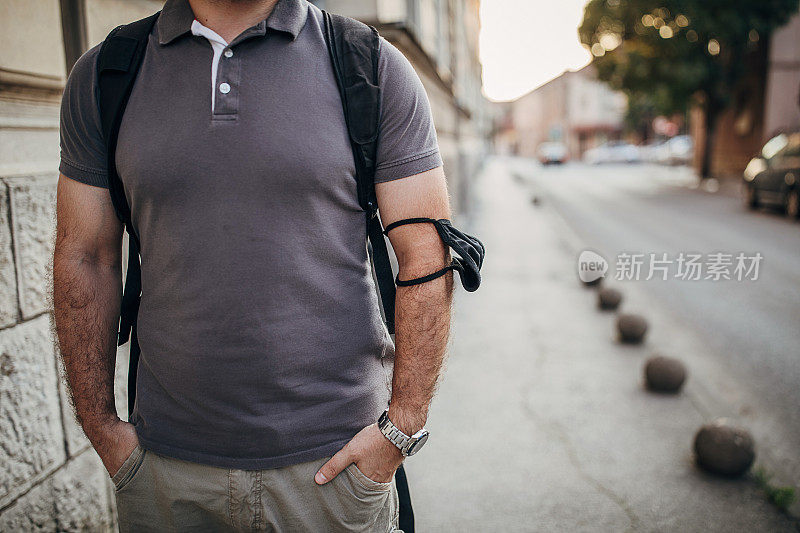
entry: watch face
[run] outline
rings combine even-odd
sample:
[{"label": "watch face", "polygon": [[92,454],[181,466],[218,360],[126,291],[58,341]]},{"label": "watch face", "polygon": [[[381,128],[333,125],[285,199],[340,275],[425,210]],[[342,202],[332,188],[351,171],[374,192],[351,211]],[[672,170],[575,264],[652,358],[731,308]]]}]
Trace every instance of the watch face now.
[{"label": "watch face", "polygon": [[429,433],[425,430],[423,430],[413,436],[415,440],[411,442],[406,451],[406,455],[409,456],[413,455],[419,451],[424,445],[427,441],[429,437]]}]

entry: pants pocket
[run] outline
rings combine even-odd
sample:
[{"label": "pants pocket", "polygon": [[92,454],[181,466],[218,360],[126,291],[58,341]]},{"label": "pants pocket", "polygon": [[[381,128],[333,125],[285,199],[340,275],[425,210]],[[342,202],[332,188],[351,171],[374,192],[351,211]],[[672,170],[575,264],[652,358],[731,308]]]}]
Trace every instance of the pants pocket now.
[{"label": "pants pocket", "polygon": [[143,462],[147,451],[138,444],[112,478],[115,487],[115,491],[120,491],[131,482],[141,468]]},{"label": "pants pocket", "polygon": [[352,463],[330,483],[338,494],[330,503],[330,525],[327,531],[344,532],[359,532],[368,533],[394,531],[392,526],[397,504],[397,498],[394,481],[384,483],[375,481],[369,478]]},{"label": "pants pocket", "polygon": [[365,489],[369,491],[385,492],[390,490],[392,485],[392,481],[386,482],[377,482],[368,477],[357,467],[355,463],[352,463],[345,468],[346,472],[358,483]]}]

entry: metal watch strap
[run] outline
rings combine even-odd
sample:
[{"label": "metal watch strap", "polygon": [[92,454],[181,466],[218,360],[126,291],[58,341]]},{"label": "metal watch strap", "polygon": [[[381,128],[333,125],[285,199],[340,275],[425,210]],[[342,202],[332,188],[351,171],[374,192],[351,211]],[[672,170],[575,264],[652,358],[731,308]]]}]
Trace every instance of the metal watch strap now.
[{"label": "metal watch strap", "polygon": [[388,417],[388,409],[380,416],[378,423],[379,428],[385,437],[398,448],[399,448],[404,455],[406,454],[406,449],[412,438],[404,433],[395,426]]},{"label": "metal watch strap", "polygon": [[428,430],[423,428],[410,436],[407,435],[394,425],[389,418],[388,409],[378,418],[378,427],[384,436],[401,451],[402,455],[407,457],[415,454],[422,448],[427,441],[429,436]]},{"label": "metal watch strap", "polygon": [[386,423],[382,424],[381,431],[396,447],[403,451],[407,445],[411,441],[411,437],[403,433],[386,417]]}]

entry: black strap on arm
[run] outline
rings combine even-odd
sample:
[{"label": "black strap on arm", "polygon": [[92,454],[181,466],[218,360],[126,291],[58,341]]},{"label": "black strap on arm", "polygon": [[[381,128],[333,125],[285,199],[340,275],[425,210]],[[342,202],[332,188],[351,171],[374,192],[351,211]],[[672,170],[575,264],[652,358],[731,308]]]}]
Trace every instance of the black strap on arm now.
[{"label": "black strap on arm", "polygon": [[124,188],[116,169],[115,154],[120,124],[146,49],[148,39],[160,12],[135,22],[118,27],[111,31],[101,46],[97,59],[98,85],[97,96],[104,139],[106,144],[109,191],[117,217],[122,221],[129,236],[127,271],[121,305],[117,345],[121,345],[131,339],[128,384],[128,413],[130,419],[135,401],[136,377],[140,352],[136,332],[136,325],[141,293],[140,240],[131,223],[131,214]]},{"label": "black strap on arm", "polygon": [[395,288],[390,260],[378,212],[374,183],[379,120],[380,116],[380,90],[378,76],[378,62],[380,51],[380,40],[376,29],[353,19],[323,11],[325,23],[325,37],[341,97],[355,163],[358,201],[366,216],[366,232],[382,305],[385,322],[389,333],[394,333]]},{"label": "black strap on arm", "polygon": [[450,270],[454,269],[454,265],[450,264],[430,274],[420,277],[409,280],[400,280],[398,275],[395,281],[398,286],[411,286],[420,284],[428,282],[436,279],[443,276]]},{"label": "black strap on arm", "polygon": [[469,293],[477,290],[481,283],[480,270],[485,254],[485,248],[480,240],[453,227],[450,221],[446,219],[435,219],[423,217],[416,217],[396,221],[388,225],[383,233],[386,234],[394,228],[407,224],[430,223],[434,225],[441,240],[459,255],[452,260],[451,264],[431,274],[409,280],[396,279],[397,286],[409,286],[428,282],[442,276],[452,269],[458,272],[463,286]]}]

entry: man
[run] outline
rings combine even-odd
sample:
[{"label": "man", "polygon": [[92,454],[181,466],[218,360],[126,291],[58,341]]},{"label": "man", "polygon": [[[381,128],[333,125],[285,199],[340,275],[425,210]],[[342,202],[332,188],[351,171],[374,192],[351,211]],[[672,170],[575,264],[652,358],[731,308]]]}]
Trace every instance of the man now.
[{"label": "man", "polygon": [[[323,13],[305,0],[168,0],[153,30],[120,129],[115,158],[141,245],[142,291],[137,330],[140,347],[136,400],[130,424],[117,418],[113,388],[116,331],[120,302],[121,226],[109,198],[106,156],[97,103],[97,46],[85,53],[72,69],[63,98],[53,298],[57,331],[77,418],[115,483],[120,528],[124,531],[172,530],[389,531],[397,529],[398,505],[393,475],[405,456],[375,424],[391,399],[387,419],[407,436],[423,428],[442,363],[449,331],[452,273],[418,285],[397,287],[395,344],[381,321],[365,244],[364,214],[357,202],[353,161],[338,90],[323,36]],[[409,217],[449,218],[448,197],[429,102],[414,69],[396,48],[382,39],[379,71],[381,110],[375,190],[384,226]],[[449,264],[449,254],[432,224],[408,224],[388,231],[403,280],[425,276]]]}]

